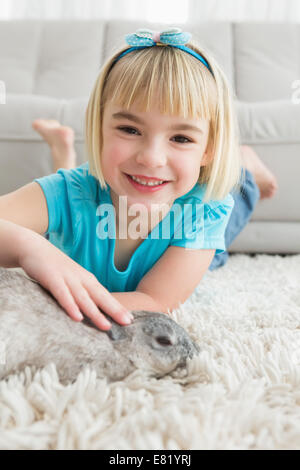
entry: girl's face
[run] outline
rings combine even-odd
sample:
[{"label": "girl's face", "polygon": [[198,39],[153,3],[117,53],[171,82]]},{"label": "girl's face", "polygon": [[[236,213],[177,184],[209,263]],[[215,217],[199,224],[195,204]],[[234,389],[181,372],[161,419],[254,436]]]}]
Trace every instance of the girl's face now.
[{"label": "girl's face", "polygon": [[[198,181],[200,168],[206,164],[209,158],[206,149],[208,140],[209,124],[208,120],[192,120],[179,117],[160,114],[156,105],[148,112],[138,112],[136,104],[127,111],[113,103],[109,102],[105,105],[103,123],[102,172],[105,180],[111,189],[111,197],[115,208],[120,196],[127,196],[127,206],[137,203],[144,204],[149,212],[152,204],[168,204],[170,208],[176,199],[190,191]],[[155,192],[141,192],[132,184],[127,175],[140,175],[170,181]],[[188,126],[195,126],[189,129]]]}]

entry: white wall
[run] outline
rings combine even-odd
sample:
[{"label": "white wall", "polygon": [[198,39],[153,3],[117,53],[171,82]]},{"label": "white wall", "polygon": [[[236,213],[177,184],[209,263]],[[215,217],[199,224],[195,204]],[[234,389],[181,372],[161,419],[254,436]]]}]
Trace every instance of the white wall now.
[{"label": "white wall", "polygon": [[96,18],[101,19],[117,18],[166,23],[183,23],[187,21],[243,21],[300,22],[300,0],[295,0],[0,0],[0,19],[4,20],[30,18],[55,19],[85,19]]}]

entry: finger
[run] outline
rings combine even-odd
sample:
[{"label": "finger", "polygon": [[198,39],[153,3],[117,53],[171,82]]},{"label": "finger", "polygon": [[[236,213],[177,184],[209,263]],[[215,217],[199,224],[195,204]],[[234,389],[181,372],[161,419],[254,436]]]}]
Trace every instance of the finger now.
[{"label": "finger", "polygon": [[111,294],[97,279],[92,277],[87,281],[83,281],[82,284],[88,291],[90,296],[96,305],[106,314],[113,318],[117,323],[128,325],[134,319],[131,313],[111,295]]},{"label": "finger", "polygon": [[81,314],[67,285],[63,281],[58,284],[51,284],[48,288],[53,295],[61,306],[68,314],[71,318],[77,321],[81,321],[83,319],[83,315]]},{"label": "finger", "polygon": [[80,310],[83,314],[90,318],[90,319],[96,326],[102,330],[107,330],[111,328],[111,324],[100,311],[91,298],[88,292],[82,284],[79,284],[70,286],[71,291],[76,303]]}]

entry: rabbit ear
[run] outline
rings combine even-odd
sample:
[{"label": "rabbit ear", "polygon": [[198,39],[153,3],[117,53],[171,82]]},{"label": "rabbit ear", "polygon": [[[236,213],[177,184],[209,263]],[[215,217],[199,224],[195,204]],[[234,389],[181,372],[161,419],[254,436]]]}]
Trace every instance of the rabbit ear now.
[{"label": "rabbit ear", "polygon": [[[104,316],[112,325],[110,329],[108,330],[101,330],[101,333],[106,333],[110,340],[115,341],[128,339],[128,333],[126,330],[125,326],[126,325],[122,326],[116,322],[110,317],[103,312],[102,312]],[[95,325],[88,317],[84,317],[84,318],[81,323],[85,324],[95,329],[99,330]]]},{"label": "rabbit ear", "polygon": [[108,330],[102,331],[107,334],[111,341],[116,341],[128,339],[128,334],[125,326],[122,326],[114,322],[112,318],[110,317],[109,316],[109,320],[112,324],[111,328]]},{"label": "rabbit ear", "polygon": [[84,317],[84,318],[81,323],[94,329],[102,333],[106,333],[112,341],[124,339],[128,339],[128,332],[127,334],[125,328],[114,321],[113,319],[102,312],[104,316],[112,325],[110,329],[111,330],[101,330],[101,332],[97,326],[87,317]]}]

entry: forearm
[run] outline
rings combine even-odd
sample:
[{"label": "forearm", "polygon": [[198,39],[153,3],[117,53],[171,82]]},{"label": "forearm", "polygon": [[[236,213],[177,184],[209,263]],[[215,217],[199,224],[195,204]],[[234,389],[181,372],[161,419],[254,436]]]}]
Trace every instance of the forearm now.
[{"label": "forearm", "polygon": [[136,310],[144,310],[156,312],[167,313],[158,302],[156,302],[153,298],[148,295],[141,292],[135,291],[128,292],[114,292],[110,294],[117,299],[124,307],[131,311]]},{"label": "forearm", "polygon": [[7,268],[11,268],[20,267],[19,258],[23,248],[31,239],[34,244],[34,237],[42,237],[36,233],[31,230],[13,223],[4,219],[0,219],[0,266]]}]

